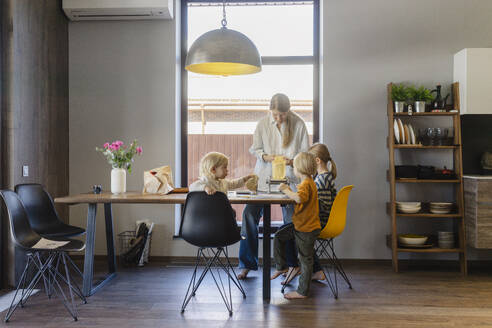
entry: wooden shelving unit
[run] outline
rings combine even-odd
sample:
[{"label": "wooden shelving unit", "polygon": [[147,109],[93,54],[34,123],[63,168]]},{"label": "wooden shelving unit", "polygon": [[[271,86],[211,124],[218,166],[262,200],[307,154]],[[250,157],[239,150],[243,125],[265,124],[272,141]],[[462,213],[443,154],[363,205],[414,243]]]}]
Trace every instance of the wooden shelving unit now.
[{"label": "wooden shelving unit", "polygon": [[[454,83],[452,87],[455,111],[451,112],[399,113],[394,113],[394,106],[391,97],[392,83],[389,83],[387,87],[388,99],[387,111],[388,119],[388,135],[387,144],[389,152],[389,163],[388,178],[390,186],[390,200],[388,204],[388,212],[391,218],[392,229],[392,233],[390,237],[390,246],[392,250],[392,258],[393,268],[395,272],[399,272],[398,259],[398,253],[457,253],[459,256],[460,268],[463,275],[467,275],[466,253],[463,212],[464,212],[463,190],[462,157],[460,114],[459,83]],[[397,227],[398,219],[403,219],[407,220],[416,219],[449,219],[454,221],[454,229],[458,234],[458,241],[457,248],[444,249],[436,247],[421,249],[423,248],[407,248],[399,247],[397,238],[398,232]],[[398,213],[396,209],[396,189],[399,184],[402,188],[407,184],[428,184],[431,188],[433,184],[448,184],[454,188],[455,202],[457,206],[455,213],[443,214],[434,214],[426,212],[421,212],[413,214]],[[449,180],[425,179],[397,179],[395,176],[395,151],[413,151],[418,150],[437,151],[435,155],[442,156],[446,156],[439,150],[452,150],[453,154],[453,168],[458,178]],[[452,120],[454,135],[453,145],[444,146],[401,145],[395,144],[394,127],[394,119],[405,117],[410,120],[414,117],[423,117],[433,119],[430,117],[450,117]]]}]

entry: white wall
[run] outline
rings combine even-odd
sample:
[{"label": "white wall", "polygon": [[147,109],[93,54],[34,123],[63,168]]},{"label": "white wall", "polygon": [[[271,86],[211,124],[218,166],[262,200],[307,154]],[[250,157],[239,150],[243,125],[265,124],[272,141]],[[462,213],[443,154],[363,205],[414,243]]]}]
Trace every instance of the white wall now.
[{"label": "white wall", "polygon": [[[466,47],[492,47],[492,1],[484,0],[325,0],[323,6],[323,53],[323,141],[329,145],[340,172],[339,185],[354,184],[355,188],[350,202],[349,223],[345,232],[338,242],[339,255],[344,258],[390,258],[390,253],[385,244],[384,237],[390,230],[390,221],[385,211],[385,205],[390,195],[385,173],[388,167],[386,100],[386,84],[391,81],[417,81],[430,87],[436,83],[449,84],[453,78],[453,54]],[[70,193],[88,191],[92,184],[101,183],[109,189],[110,167],[92,147],[117,138],[125,140],[136,137],[144,147],[144,157],[136,160],[133,174],[128,179],[128,189],[141,189],[142,171],[162,164],[173,164],[175,149],[174,105],[175,101],[175,20],[155,22],[93,22],[71,23],[69,27],[70,61]],[[181,241],[173,241],[174,223],[173,207],[164,205],[139,206],[115,205],[115,231],[121,231],[132,226],[135,219],[152,218],[159,224],[153,238],[152,254],[164,256],[193,256],[194,250]],[[71,224],[85,224],[86,208],[79,206],[71,210]],[[99,220],[96,252],[104,254],[103,221]]]},{"label": "white wall", "polygon": [[[386,99],[386,83],[391,82],[411,81],[431,87],[440,82],[445,86],[453,82],[453,54],[466,47],[492,47],[492,0],[400,0],[396,1],[378,0],[324,0],[324,19],[324,102],[324,142],[329,145],[340,172],[339,185],[355,184],[351,201],[348,227],[337,243],[340,256],[350,258],[390,258],[390,251],[385,247],[384,236],[390,232],[391,224],[384,205],[389,199],[389,186],[385,176],[388,167]],[[411,221],[404,221],[400,219],[400,223],[412,230]],[[440,227],[435,223],[426,223],[434,231]]]},{"label": "white wall", "polygon": [[[69,24],[70,94],[70,193],[88,192],[93,184],[102,184],[105,191],[110,189],[110,168],[103,155],[93,150],[97,146],[119,139],[129,143],[135,137],[144,149],[143,156],[135,160],[132,174],[127,176],[127,190],[141,190],[144,170],[167,164],[174,165],[175,115],[175,20],[168,21],[78,22]],[[171,241],[174,230],[174,207],[163,205],[113,205],[115,233],[133,228],[135,220],[145,218],[151,219],[157,223],[152,244],[152,255],[183,255],[184,243]],[[96,243],[96,254],[105,254],[103,210],[102,205],[99,209]],[[87,206],[74,206],[71,210],[70,223],[82,226],[86,224]]]}]

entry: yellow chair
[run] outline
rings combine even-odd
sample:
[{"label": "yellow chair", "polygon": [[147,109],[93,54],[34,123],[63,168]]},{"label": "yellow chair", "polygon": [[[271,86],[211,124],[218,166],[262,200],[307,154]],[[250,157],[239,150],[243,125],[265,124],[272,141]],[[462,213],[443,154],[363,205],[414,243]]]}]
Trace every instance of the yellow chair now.
[{"label": "yellow chair", "polygon": [[333,240],[342,233],[345,227],[348,201],[353,185],[349,185],[342,188],[337,194],[333,203],[328,221],[326,225],[320,233],[315,248],[316,254],[320,259],[324,258],[328,259],[331,265],[333,272],[331,275],[329,271],[325,266],[323,269],[327,282],[336,300],[338,297],[337,272],[341,275],[348,285],[349,288],[352,289],[352,285],[335,253],[334,249]]}]

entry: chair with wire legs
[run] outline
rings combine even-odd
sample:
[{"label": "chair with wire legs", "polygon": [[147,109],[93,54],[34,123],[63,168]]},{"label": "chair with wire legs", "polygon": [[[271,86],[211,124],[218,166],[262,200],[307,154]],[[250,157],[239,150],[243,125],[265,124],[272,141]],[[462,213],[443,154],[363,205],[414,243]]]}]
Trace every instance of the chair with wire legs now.
[{"label": "chair with wire legs", "polygon": [[[236,222],[233,210],[225,194],[218,192],[213,195],[208,195],[204,192],[190,192],[187,197],[182,216],[180,231],[180,236],[189,243],[198,247],[194,270],[181,308],[182,314],[192,298],[209,272],[231,316],[233,311],[232,302],[231,281],[239,290],[245,299],[246,294],[229,260],[227,247],[236,243],[241,239],[240,232]],[[221,272],[227,276],[228,294],[221,276]],[[203,271],[198,275],[199,269],[203,265]]]},{"label": "chair with wire legs", "polygon": [[[70,238],[85,234],[85,229],[64,223],[59,217],[54,205],[53,199],[46,189],[40,184],[30,183],[28,184],[19,184],[15,186],[15,190],[22,202],[26,211],[31,228],[42,237],[50,239],[65,238]],[[78,275],[83,276],[81,271],[68,255],[66,259],[70,266]],[[46,290],[50,298],[52,290]],[[59,260],[55,262],[55,267],[58,268]]]},{"label": "chair with wire legs", "polygon": [[328,260],[332,270],[328,270],[327,266],[323,266],[323,270],[328,284],[332,292],[335,299],[338,299],[338,292],[337,273],[340,274],[347,284],[350,289],[352,289],[352,285],[340,261],[336,255],[333,242],[335,237],[339,236],[343,231],[346,225],[346,220],[348,201],[350,193],[353,188],[353,184],[342,188],[337,194],[332,206],[327,224],[320,233],[320,235],[316,241],[315,250],[316,254],[319,258]]},{"label": "chair with wire legs", "polygon": [[[43,238],[32,229],[29,223],[25,209],[19,197],[15,192],[8,190],[1,190],[0,195],[6,206],[9,220],[11,237],[15,245],[26,252],[27,262],[16,289],[14,297],[8,310],[5,317],[5,322],[9,321],[12,315],[19,306],[23,308],[39,282],[43,279],[45,289],[48,291],[52,290],[55,296],[63,295],[63,304],[75,321],[77,321],[77,314],[74,299],[74,293],[86,304],[86,300],[77,284],[72,278],[68,269],[69,257],[66,252],[78,252],[84,249],[85,245],[82,241],[62,238],[56,240]],[[61,285],[62,281],[68,288],[70,296],[70,301]],[[65,276],[59,272],[57,266],[61,262],[65,270]],[[20,291],[20,299],[17,298]]]},{"label": "chair with wire legs", "polygon": [[[346,223],[346,215],[349,196],[354,186],[350,185],[342,188],[338,193],[333,203],[327,224],[320,233],[320,234],[315,244],[315,253],[318,258],[328,260],[331,269],[331,273],[327,266],[322,266],[326,281],[332,292],[335,299],[338,299],[338,290],[337,273],[340,274],[347,284],[350,289],[352,289],[351,283],[340,261],[336,255],[334,248],[334,238],[340,235],[344,230]],[[293,277],[291,276],[294,271],[290,271],[286,278],[286,281],[290,281]],[[281,290],[283,294],[287,285],[284,285]]]}]

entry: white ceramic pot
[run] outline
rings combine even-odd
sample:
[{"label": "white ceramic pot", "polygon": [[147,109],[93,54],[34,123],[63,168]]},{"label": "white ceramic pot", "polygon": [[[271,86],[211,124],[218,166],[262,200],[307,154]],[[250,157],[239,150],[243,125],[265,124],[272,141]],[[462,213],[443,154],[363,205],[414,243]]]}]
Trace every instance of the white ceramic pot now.
[{"label": "white ceramic pot", "polygon": [[123,193],[126,192],[126,169],[120,168],[113,168],[111,172],[111,192],[115,194]]}]

